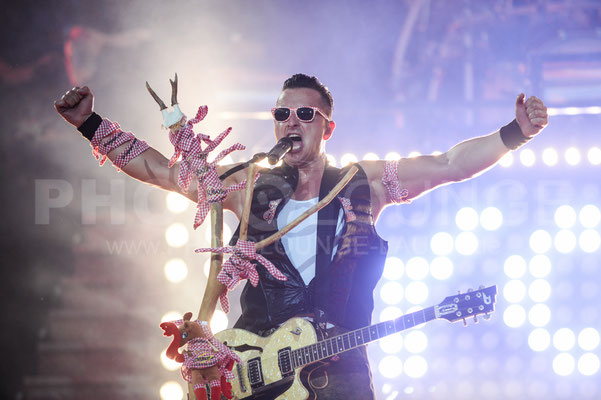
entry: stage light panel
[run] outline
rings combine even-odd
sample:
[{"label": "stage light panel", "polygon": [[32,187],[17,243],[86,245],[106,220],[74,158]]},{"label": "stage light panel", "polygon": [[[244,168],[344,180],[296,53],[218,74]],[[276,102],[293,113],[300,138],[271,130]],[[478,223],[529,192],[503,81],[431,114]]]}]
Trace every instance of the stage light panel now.
[{"label": "stage light panel", "polygon": [[499,165],[506,168],[511,166],[512,165],[514,161],[514,157],[512,152],[508,152],[498,161]]},{"label": "stage light panel", "polygon": [[383,338],[378,341],[379,346],[382,351],[388,354],[395,354],[401,351],[403,347],[403,336],[400,334],[393,334]]},{"label": "stage light panel", "polygon": [[572,206],[566,205],[562,205],[555,210],[554,216],[554,220],[556,224],[559,228],[566,229],[572,228],[575,225],[577,217],[576,212]]},{"label": "stage light panel", "polygon": [[579,358],[578,363],[578,370],[582,375],[589,376],[596,374],[599,371],[600,363],[599,357],[593,353],[585,353]]},{"label": "stage light panel", "polygon": [[326,154],[326,157],[328,162],[331,166],[335,167],[337,166],[336,162],[336,158],[332,155],[330,154]]},{"label": "stage light panel", "polygon": [[403,276],[404,272],[404,266],[403,262],[400,258],[396,257],[387,257],[384,268],[383,274],[384,278],[392,281],[398,280]]},{"label": "stage light panel", "polygon": [[342,167],[352,163],[358,162],[358,159],[356,155],[352,153],[346,153],[342,155],[340,162]]},{"label": "stage light panel", "polygon": [[388,161],[394,160],[398,160],[401,159],[401,155],[399,153],[395,152],[390,152],[386,154],[384,159]]},{"label": "stage light panel", "polygon": [[187,277],[188,273],[188,268],[184,260],[177,258],[167,261],[164,267],[164,273],[167,280],[173,283],[177,283],[183,281]]},{"label": "stage light panel", "polygon": [[178,193],[173,192],[169,192],[166,197],[166,204],[169,211],[176,214],[181,213],[187,210],[190,204],[190,200]]},{"label": "stage light panel", "polygon": [[378,365],[378,369],[381,375],[385,377],[390,379],[398,377],[402,373],[403,369],[403,362],[396,356],[390,355],[382,358]]},{"label": "stage light panel", "polygon": [[580,247],[582,251],[589,253],[593,253],[600,249],[601,243],[601,236],[596,230],[592,229],[587,229],[580,233],[578,242]]},{"label": "stage light panel", "polygon": [[453,273],[453,264],[450,258],[446,257],[435,257],[430,264],[430,272],[433,277],[438,280],[444,280],[450,278]]},{"label": "stage light panel", "polygon": [[581,155],[580,151],[576,148],[575,147],[571,147],[566,150],[564,155],[566,161],[569,165],[574,166],[579,164],[581,160]]},{"label": "stage light panel", "polygon": [[405,293],[405,298],[411,303],[417,305],[424,303],[428,299],[429,290],[427,286],[423,282],[419,281],[415,281],[410,283],[406,286]]},{"label": "stage light panel", "polygon": [[571,350],[574,347],[576,340],[574,333],[571,329],[567,328],[562,328],[557,330],[553,336],[553,344],[556,349],[563,352]]},{"label": "stage light panel", "polygon": [[551,270],[551,262],[548,256],[540,254],[532,257],[529,263],[529,270],[531,275],[536,278],[544,278],[550,274]]},{"label": "stage light panel", "polygon": [[373,161],[378,160],[379,160],[379,158],[377,154],[372,152],[368,152],[363,156],[363,160]]},{"label": "stage light panel", "polygon": [[419,378],[425,375],[427,371],[428,367],[427,361],[424,357],[417,355],[413,355],[408,357],[405,361],[405,372],[409,377],[414,378]]},{"label": "stage light panel", "polygon": [[601,163],[601,150],[600,148],[595,146],[590,148],[587,153],[587,157],[590,164],[595,165],[600,165]]},{"label": "stage light panel", "polygon": [[458,228],[464,231],[469,231],[473,230],[477,227],[478,223],[478,214],[474,208],[468,207],[464,207],[459,210],[456,215],[455,220],[456,224]]},{"label": "stage light panel", "polygon": [[530,333],[528,337],[528,344],[530,348],[534,351],[540,352],[545,350],[549,347],[551,340],[550,333],[546,329],[542,328],[537,328]]},{"label": "stage light panel", "polygon": [[588,327],[581,330],[578,336],[578,344],[580,348],[586,351],[590,351],[594,350],[598,347],[600,342],[600,338],[599,331],[591,327]]},{"label": "stage light panel", "polygon": [[534,165],[536,160],[536,157],[534,152],[530,149],[526,148],[526,149],[521,150],[519,154],[519,158],[522,165],[526,167],[530,167]]},{"label": "stage light panel", "polygon": [[429,272],[429,264],[424,258],[420,257],[413,257],[408,260],[406,266],[405,271],[407,275],[410,279],[417,280],[421,280],[425,278]]},{"label": "stage light panel", "polygon": [[526,313],[523,307],[517,304],[509,305],[505,310],[503,314],[503,319],[506,325],[510,327],[515,328],[519,327],[524,324],[526,317]]},{"label": "stage light panel", "polygon": [[601,220],[601,212],[599,208],[594,205],[590,204],[583,206],[579,213],[579,220],[582,226],[586,228],[594,228],[598,225]]},{"label": "stage light panel", "polygon": [[161,400],[182,400],[184,396],[184,392],[181,385],[177,382],[173,381],[168,381],[161,386],[160,391],[160,396]]},{"label": "stage light panel", "polygon": [[546,326],[550,322],[551,316],[551,312],[549,308],[546,304],[538,303],[531,307],[528,314],[528,319],[531,325],[535,326],[540,328]]},{"label": "stage light panel", "polygon": [[533,301],[538,303],[546,301],[550,297],[551,293],[551,286],[547,280],[543,279],[538,279],[534,281],[529,285],[528,292],[529,296]]},{"label": "stage light panel", "polygon": [[175,371],[180,369],[182,364],[176,361],[171,359],[166,356],[166,350],[164,350],[160,355],[160,360],[163,367],[167,370],[171,371]]},{"label": "stage light panel", "polygon": [[450,254],[453,251],[454,243],[452,235],[446,232],[438,232],[432,236],[430,243],[430,248],[434,254],[442,256]]},{"label": "stage light panel", "polygon": [[573,373],[575,366],[575,359],[571,354],[567,353],[560,353],[554,358],[553,363],[553,369],[556,374],[560,376],[567,376]]},{"label": "stage light panel", "polygon": [[532,233],[529,240],[529,244],[532,250],[536,253],[540,254],[545,253],[550,250],[552,244],[552,240],[551,236],[548,231],[542,230],[537,230]]},{"label": "stage light panel", "polygon": [[494,207],[487,207],[481,212],[480,217],[480,223],[483,228],[489,231],[497,230],[502,225],[503,221],[503,216],[501,212],[498,208]]},{"label": "stage light panel", "polygon": [[575,249],[577,242],[576,236],[572,231],[568,230],[560,230],[555,236],[554,243],[556,250],[563,254],[567,254],[571,252]]},{"label": "stage light panel", "polygon": [[173,223],[166,229],[165,234],[165,239],[169,246],[173,247],[178,248],[182,247],[188,243],[189,239],[189,234],[187,228],[181,223]]},{"label": "stage light panel", "polygon": [[414,353],[420,353],[424,351],[427,347],[428,343],[428,339],[426,335],[423,331],[419,330],[412,330],[405,335],[404,341],[404,345],[407,351]]},{"label": "stage light panel", "polygon": [[503,292],[503,296],[508,302],[515,303],[522,301],[525,296],[526,288],[523,282],[519,280],[511,280],[504,285]]},{"label": "stage light panel", "polygon": [[472,374],[475,366],[474,365],[474,361],[469,357],[460,357],[455,363],[454,369],[458,374],[463,375],[467,375]]},{"label": "stage light panel", "polygon": [[526,268],[526,262],[522,256],[516,255],[512,255],[507,258],[504,263],[504,271],[506,275],[510,278],[515,279],[521,278],[525,274]]},{"label": "stage light panel", "polygon": [[383,284],[380,290],[380,297],[384,303],[392,305],[400,303],[403,298],[404,291],[402,285],[395,281],[390,281]]},{"label": "stage light panel", "polygon": [[214,334],[221,331],[226,329],[228,325],[229,321],[229,319],[225,313],[222,310],[216,309],[212,318],[210,322],[210,326],[211,330]]},{"label": "stage light panel", "polygon": [[455,240],[455,247],[458,253],[465,255],[472,255],[477,251],[478,247],[478,238],[474,233],[470,232],[460,232],[457,236]]},{"label": "stage light panel", "polygon": [[542,160],[545,165],[549,166],[553,166],[557,164],[559,157],[559,156],[557,152],[554,148],[547,148],[543,151],[542,156]]}]

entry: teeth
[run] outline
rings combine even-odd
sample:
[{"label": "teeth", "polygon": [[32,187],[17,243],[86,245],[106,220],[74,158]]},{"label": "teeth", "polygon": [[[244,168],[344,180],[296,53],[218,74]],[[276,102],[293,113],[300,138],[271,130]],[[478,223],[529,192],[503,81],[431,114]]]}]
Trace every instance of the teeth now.
[{"label": "teeth", "polygon": [[296,141],[298,141],[302,140],[301,136],[297,134],[290,134],[288,137],[293,140]]}]

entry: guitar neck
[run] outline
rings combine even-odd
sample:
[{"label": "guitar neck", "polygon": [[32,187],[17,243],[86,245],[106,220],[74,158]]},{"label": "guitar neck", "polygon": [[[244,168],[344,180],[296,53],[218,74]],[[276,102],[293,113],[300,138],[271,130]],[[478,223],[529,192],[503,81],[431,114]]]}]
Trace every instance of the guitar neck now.
[{"label": "guitar neck", "polygon": [[302,347],[291,351],[291,357],[295,368],[301,367],[306,365],[364,345],[371,342],[392,334],[397,333],[432,320],[437,318],[434,305],[433,306],[400,317],[396,319],[375,324],[326,339],[318,342],[311,345]]}]

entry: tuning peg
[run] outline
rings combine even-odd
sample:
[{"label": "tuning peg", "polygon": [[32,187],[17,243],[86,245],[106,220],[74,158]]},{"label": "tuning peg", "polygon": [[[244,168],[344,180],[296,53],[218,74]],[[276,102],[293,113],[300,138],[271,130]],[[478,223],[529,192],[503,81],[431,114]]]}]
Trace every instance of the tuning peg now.
[{"label": "tuning peg", "polygon": [[486,320],[490,320],[491,316],[489,313],[485,313],[483,316],[484,319]]},{"label": "tuning peg", "polygon": [[474,315],[474,323],[477,324],[478,322],[477,315]]},{"label": "tuning peg", "polygon": [[467,326],[467,322],[465,318],[463,318],[463,322],[464,326]]}]

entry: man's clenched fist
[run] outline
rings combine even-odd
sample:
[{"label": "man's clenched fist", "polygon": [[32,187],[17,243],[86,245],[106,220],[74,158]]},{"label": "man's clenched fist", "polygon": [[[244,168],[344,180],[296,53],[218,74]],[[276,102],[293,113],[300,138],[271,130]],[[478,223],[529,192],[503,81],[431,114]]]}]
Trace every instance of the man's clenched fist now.
[{"label": "man's clenched fist", "polygon": [[69,123],[76,127],[80,127],[93,112],[93,94],[87,86],[82,87],[75,87],[65,93],[59,100],[54,103],[55,108],[60,115]]},{"label": "man's clenched fist", "polygon": [[516,103],[516,119],[525,137],[530,137],[536,135],[546,127],[548,123],[548,117],[547,108],[539,98],[532,96],[525,100],[525,96],[522,92],[517,98]]}]

